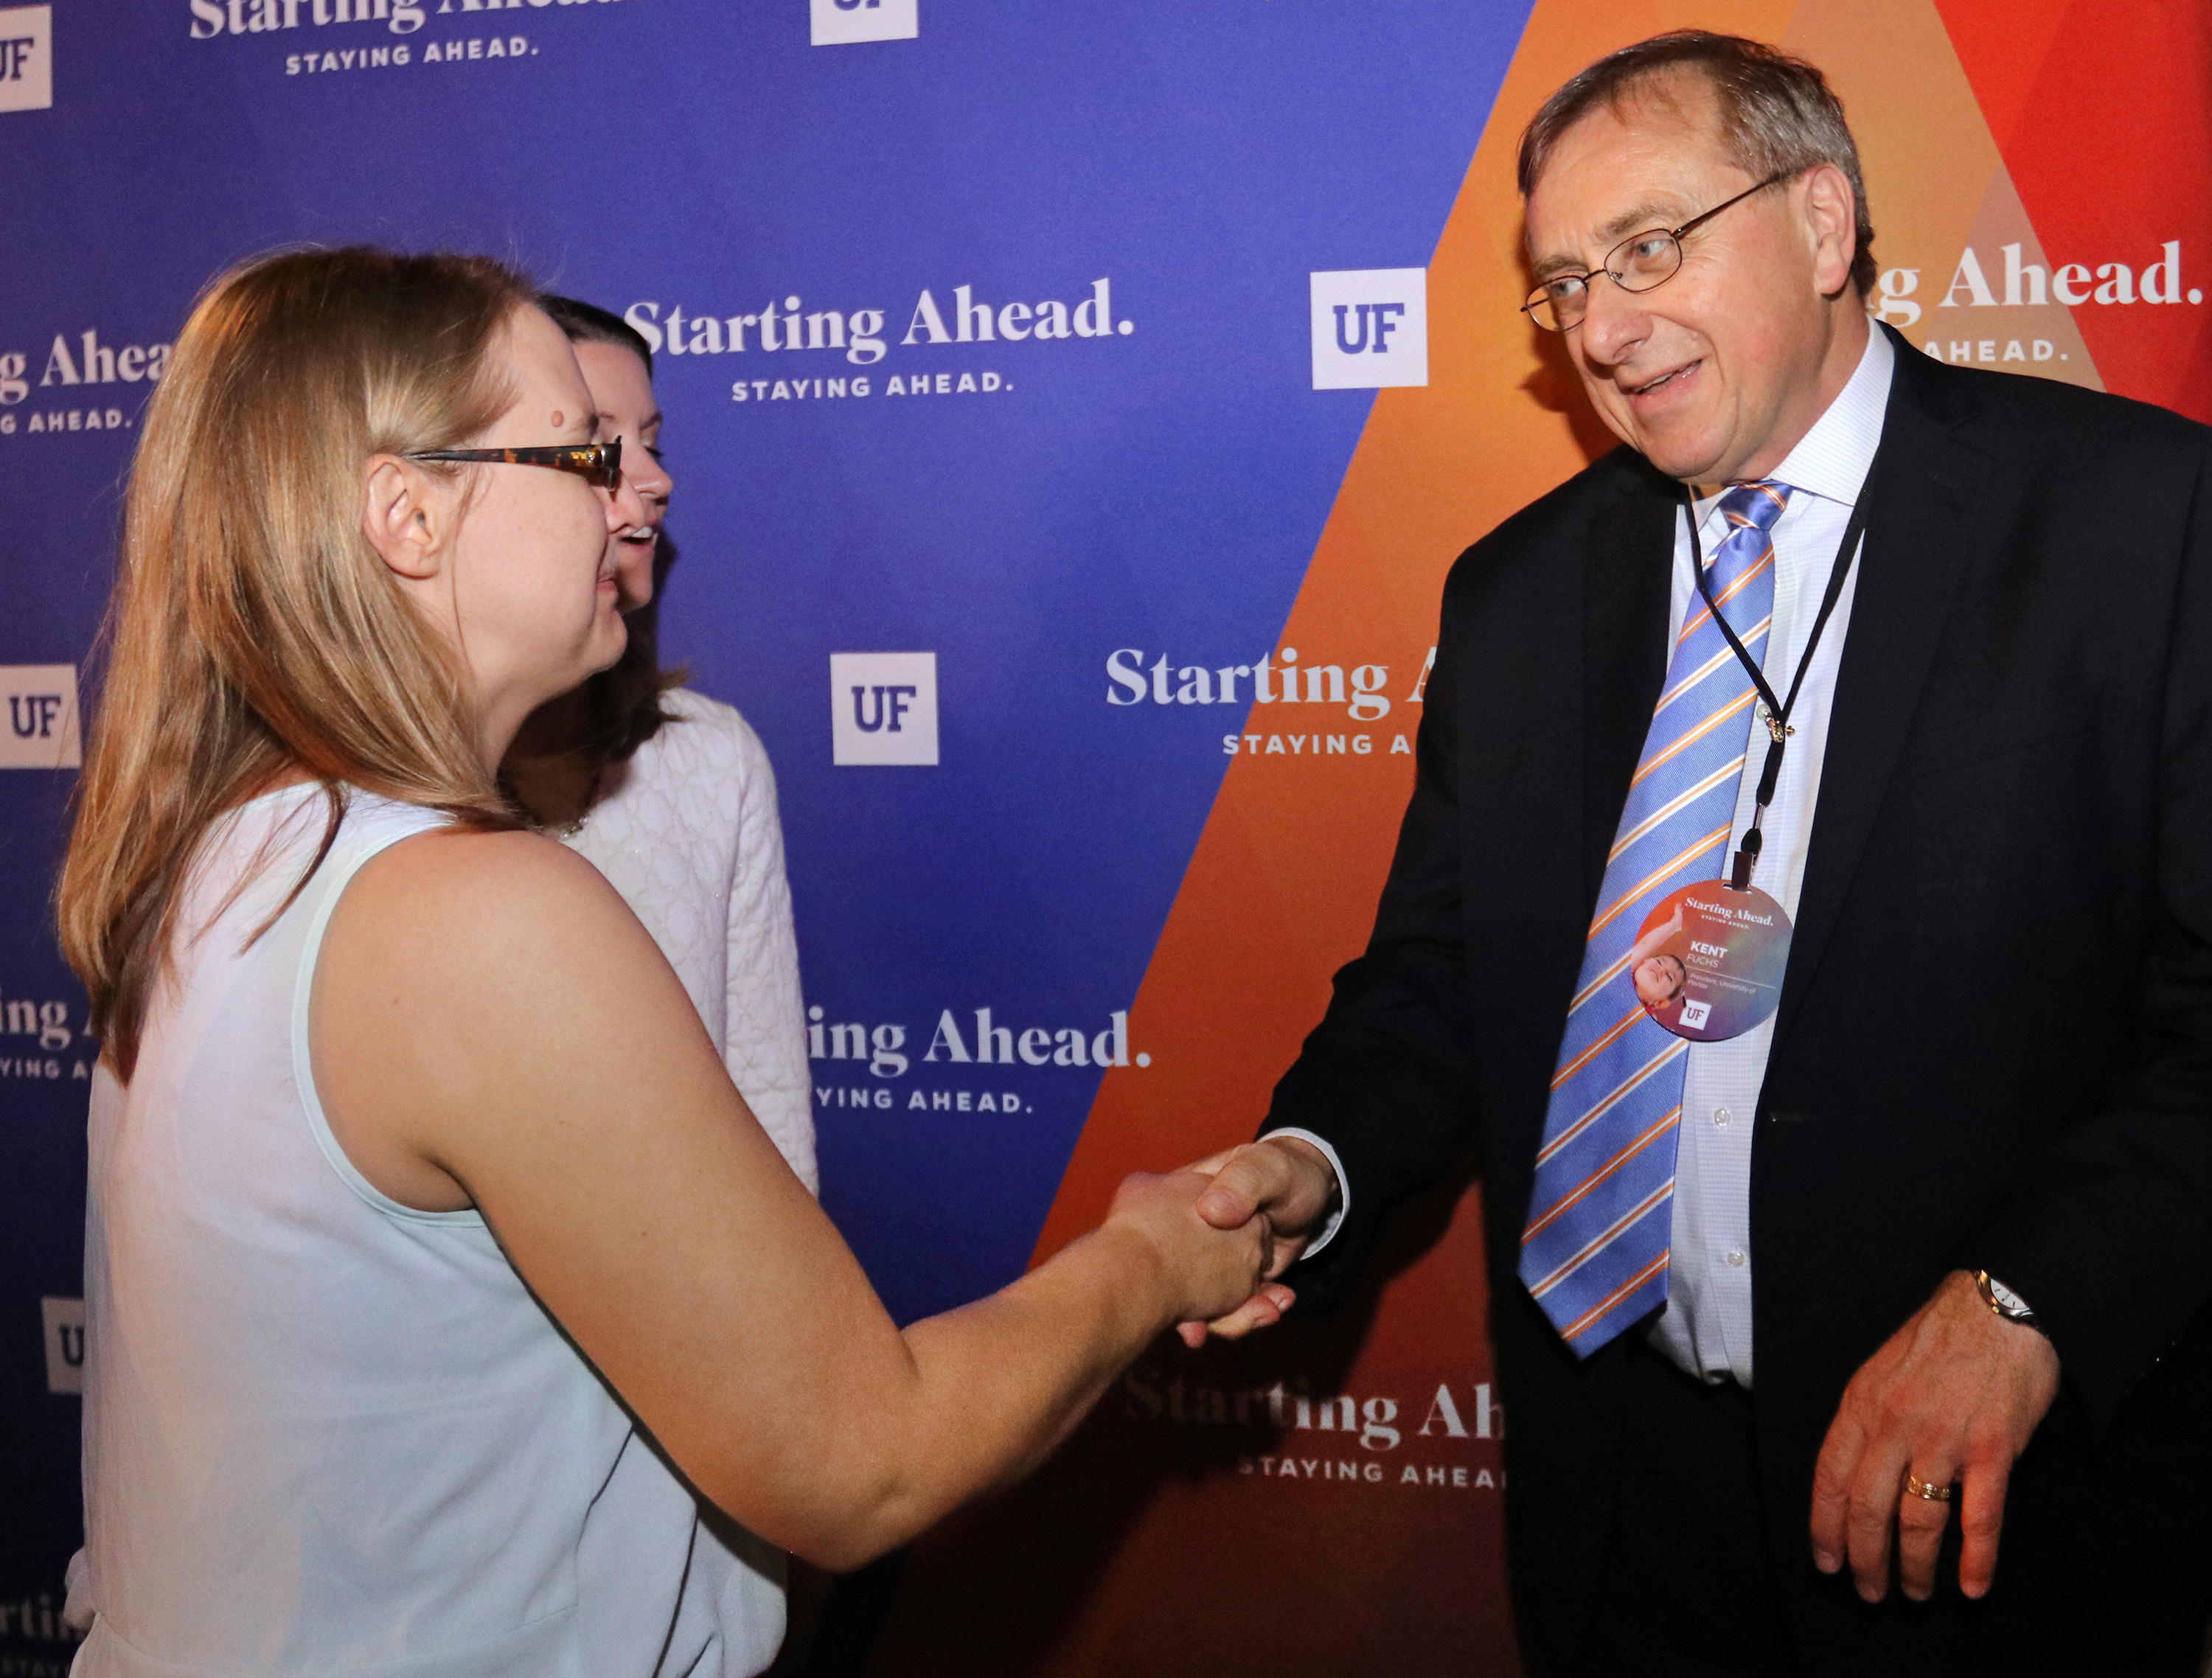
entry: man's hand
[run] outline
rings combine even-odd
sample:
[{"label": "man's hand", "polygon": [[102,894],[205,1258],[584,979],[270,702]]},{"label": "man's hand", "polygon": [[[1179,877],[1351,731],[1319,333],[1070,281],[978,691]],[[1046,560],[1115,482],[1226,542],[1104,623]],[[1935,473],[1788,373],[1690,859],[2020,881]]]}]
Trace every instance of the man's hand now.
[{"label": "man's hand", "polygon": [[1993,1580],[2009,1471],[2056,1398],[2060,1372],[2057,1351],[2036,1329],[1999,1318],[1983,1301],[1970,1274],[1954,1271],[1924,1306],[1860,1368],[1847,1389],[1816,1463],[1810,1528],[1815,1566],[1831,1574],[1849,1562],[1863,1599],[1876,1602],[1887,1593],[1892,1527],[1898,1531],[1899,1571],[1906,1596],[1925,1601],[1933,1591],[1938,1553],[1953,1505],[1906,1491],[1907,1472],[1933,1486],[1953,1486],[1962,1526],[1960,1585],[1967,1598],[1983,1597]]},{"label": "man's hand", "polygon": [[1310,1144],[1295,1138],[1275,1138],[1234,1148],[1196,1163],[1191,1169],[1213,1175],[1215,1183],[1196,1202],[1200,1215],[1218,1229],[1234,1231],[1256,1215],[1266,1217],[1273,1232],[1273,1260],[1267,1274],[1271,1281],[1230,1314],[1210,1322],[1185,1322],[1178,1329],[1188,1346],[1201,1347],[1209,1334],[1231,1340],[1279,1320],[1293,1298],[1291,1290],[1271,1282],[1298,1256],[1337,1201],[1338,1186],[1326,1157]]},{"label": "man's hand", "polygon": [[1237,1225],[1220,1227],[1196,1212],[1198,1198],[1212,1191],[1208,1174],[1188,1168],[1170,1174],[1131,1173],[1118,1189],[1101,1230],[1136,1235],[1151,1249],[1172,1290],[1168,1309],[1178,1318],[1247,1310],[1279,1266],[1274,1262],[1273,1231],[1266,1219],[1254,1215]]}]

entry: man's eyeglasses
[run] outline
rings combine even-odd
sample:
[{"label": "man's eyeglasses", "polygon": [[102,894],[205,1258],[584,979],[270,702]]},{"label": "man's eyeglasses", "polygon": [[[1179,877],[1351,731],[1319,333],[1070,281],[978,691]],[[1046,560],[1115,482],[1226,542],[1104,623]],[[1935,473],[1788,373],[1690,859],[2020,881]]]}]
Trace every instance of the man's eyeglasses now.
[{"label": "man's eyeglasses", "polygon": [[1774,175],[1673,229],[1654,228],[1634,234],[1608,252],[1600,271],[1557,273],[1535,287],[1520,309],[1548,331],[1565,332],[1581,324],[1588,310],[1590,283],[1601,271],[1623,289],[1634,294],[1651,291],[1674,276],[1683,264],[1682,238],[1738,203],[1802,171],[1789,170]]},{"label": "man's eyeglasses", "polygon": [[608,441],[572,446],[539,446],[500,448],[425,451],[410,453],[402,458],[417,461],[455,463],[479,462],[536,465],[574,472],[596,486],[611,492],[619,488],[623,443],[619,438]]}]

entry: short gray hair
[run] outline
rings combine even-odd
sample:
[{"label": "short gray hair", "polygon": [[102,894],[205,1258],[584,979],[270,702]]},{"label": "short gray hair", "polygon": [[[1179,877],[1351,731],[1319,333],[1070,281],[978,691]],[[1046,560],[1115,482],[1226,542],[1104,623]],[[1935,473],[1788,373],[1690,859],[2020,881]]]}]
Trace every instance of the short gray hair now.
[{"label": "short gray hair", "polygon": [[1665,90],[1651,86],[1682,71],[1701,76],[1717,101],[1723,147],[1731,161],[1755,178],[1795,173],[1826,163],[1844,173],[1852,188],[1857,234],[1850,280],[1862,298],[1874,289],[1877,270],[1871,251],[1873,234],[1859,156],[1840,102],[1817,67],[1772,46],[1737,36],[1698,30],[1680,30],[1662,34],[1614,52],[1583,70],[1554,93],[1525,129],[1518,149],[1517,184],[1523,198],[1530,195],[1558,143],[1571,128],[1601,105],[1617,112],[1632,96]]}]

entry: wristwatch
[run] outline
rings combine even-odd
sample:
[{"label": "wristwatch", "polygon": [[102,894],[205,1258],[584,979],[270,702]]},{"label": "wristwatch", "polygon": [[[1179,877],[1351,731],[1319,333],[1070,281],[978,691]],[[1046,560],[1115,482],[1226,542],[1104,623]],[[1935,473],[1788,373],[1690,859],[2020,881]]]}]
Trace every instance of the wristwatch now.
[{"label": "wristwatch", "polygon": [[1974,1272],[1974,1282],[1982,1301],[1997,1316],[2006,1320],[2047,1334],[2047,1331],[2033,1310],[2022,1298],[1996,1280],[1985,1269]]}]

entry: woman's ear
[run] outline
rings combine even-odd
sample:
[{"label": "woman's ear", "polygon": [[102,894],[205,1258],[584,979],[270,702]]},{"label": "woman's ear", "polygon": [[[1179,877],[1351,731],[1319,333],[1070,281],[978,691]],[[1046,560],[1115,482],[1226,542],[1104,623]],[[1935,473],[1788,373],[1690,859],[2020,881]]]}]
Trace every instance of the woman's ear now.
[{"label": "woman's ear", "polygon": [[438,573],[451,506],[448,498],[434,494],[432,481],[415,465],[387,453],[371,457],[365,470],[362,520],[363,533],[392,571],[408,581],[428,581]]}]

